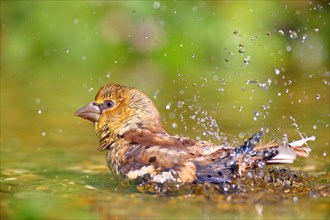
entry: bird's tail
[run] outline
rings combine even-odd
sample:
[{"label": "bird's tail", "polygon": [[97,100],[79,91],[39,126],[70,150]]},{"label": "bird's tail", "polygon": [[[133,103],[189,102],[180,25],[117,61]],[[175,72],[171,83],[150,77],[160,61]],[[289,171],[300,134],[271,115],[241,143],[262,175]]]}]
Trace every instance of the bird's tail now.
[{"label": "bird's tail", "polygon": [[309,153],[312,150],[306,145],[307,141],[314,141],[315,137],[313,136],[301,139],[302,140],[295,141],[288,143],[287,135],[284,135],[283,138],[282,143],[271,143],[263,145],[260,144],[261,137],[263,132],[257,132],[242,145],[236,148],[235,151],[238,155],[243,154],[249,154],[257,157],[263,160],[267,163],[293,163],[297,156],[308,157]]},{"label": "bird's tail", "polygon": [[313,136],[301,139],[302,140],[295,141],[288,143],[286,134],[284,135],[282,143],[278,146],[277,151],[278,149],[278,154],[270,159],[271,160],[267,160],[267,163],[293,163],[293,162],[296,158],[296,156],[307,157],[308,157],[311,150],[308,146],[309,145],[306,145],[307,141],[313,141],[315,140],[315,136]]}]

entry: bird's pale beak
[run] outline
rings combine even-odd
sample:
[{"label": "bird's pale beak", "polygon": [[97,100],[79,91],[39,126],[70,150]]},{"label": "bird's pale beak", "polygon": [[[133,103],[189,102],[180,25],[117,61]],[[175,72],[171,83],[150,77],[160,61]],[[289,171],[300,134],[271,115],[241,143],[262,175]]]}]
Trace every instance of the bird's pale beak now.
[{"label": "bird's pale beak", "polygon": [[101,113],[99,106],[98,106],[92,102],[89,103],[83,107],[79,109],[75,112],[75,115],[88,120],[95,123],[96,122],[98,121]]}]

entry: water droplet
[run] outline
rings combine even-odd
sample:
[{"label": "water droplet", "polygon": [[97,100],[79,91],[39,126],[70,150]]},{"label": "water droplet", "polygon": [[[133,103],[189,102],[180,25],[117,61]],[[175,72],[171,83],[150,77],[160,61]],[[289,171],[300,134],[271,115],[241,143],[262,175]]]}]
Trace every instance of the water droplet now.
[{"label": "water droplet", "polygon": [[238,33],[238,30],[234,30],[233,33],[235,35],[239,34]]},{"label": "water droplet", "polygon": [[160,7],[160,2],[156,1],[153,3],[153,8],[155,9],[159,9]]},{"label": "water droplet", "polygon": [[267,164],[263,161],[259,161],[258,164],[259,169],[260,168],[264,168],[266,165]]},{"label": "water droplet", "polygon": [[249,64],[251,61],[251,56],[247,56],[244,60],[244,64]]},{"label": "water droplet", "polygon": [[312,127],[315,131],[317,129],[317,125],[313,125]]},{"label": "water droplet", "polygon": [[253,117],[254,121],[258,120],[258,119],[260,116],[260,112],[256,111],[254,113],[254,119]]},{"label": "water droplet", "polygon": [[247,133],[241,132],[239,134],[239,138],[244,138],[246,134]]},{"label": "water droplet", "polygon": [[319,32],[319,28],[314,28],[314,30],[313,28],[314,32]]},{"label": "water droplet", "polygon": [[226,90],[223,88],[218,88],[217,91],[224,92]]},{"label": "water droplet", "polygon": [[36,98],[35,101],[36,104],[40,104],[41,100],[38,98]]},{"label": "water droplet", "polygon": [[46,132],[44,130],[41,134],[42,136],[46,136]]},{"label": "water droplet", "polygon": [[268,78],[267,80],[267,84],[270,85],[272,84],[272,80]]},{"label": "water droplet", "polygon": [[228,184],[224,184],[223,186],[223,190],[226,192],[230,189],[230,185]]},{"label": "water droplet", "polygon": [[179,101],[178,100],[177,105],[179,109],[183,107],[184,103],[185,102]]},{"label": "water droplet", "polygon": [[175,123],[172,123],[172,128],[175,129],[178,127],[177,123],[173,122]]},{"label": "water droplet", "polygon": [[86,60],[87,59],[85,55],[84,57],[83,55],[82,60]]},{"label": "water droplet", "polygon": [[276,95],[281,96],[282,94],[280,92]]},{"label": "water droplet", "polygon": [[317,94],[316,97],[317,100],[319,100],[321,96],[320,94]]},{"label": "water droplet", "polygon": [[280,73],[280,69],[279,69],[275,67],[273,69],[276,75],[279,75]]},{"label": "water droplet", "polygon": [[298,197],[296,196],[293,197],[293,202],[297,202],[298,201]]},{"label": "water droplet", "polygon": [[92,92],[93,91],[93,87],[92,87],[88,89],[88,92]]},{"label": "water droplet", "polygon": [[252,179],[254,176],[252,172],[253,171],[248,171],[246,175],[248,178]]},{"label": "water droplet", "polygon": [[37,112],[38,114],[42,114],[42,110],[38,110]]},{"label": "water droplet", "polygon": [[154,93],[153,96],[154,99],[157,99],[158,95],[160,91],[160,90],[157,89]]},{"label": "water droplet", "polygon": [[245,52],[244,48],[239,48],[238,52],[239,52],[242,56]]},{"label": "water droplet", "polygon": [[74,24],[78,24],[79,23],[79,19],[78,18],[74,18],[73,21]]},{"label": "water droplet", "polygon": [[192,58],[195,58],[195,54],[192,54]]},{"label": "water droplet", "polygon": [[283,36],[284,36],[284,31],[283,30],[279,30],[278,33]]},{"label": "water droplet", "polygon": [[170,103],[169,103],[165,106],[166,110],[169,110],[170,109],[172,104]]},{"label": "water droplet", "polygon": [[177,115],[173,112],[170,112],[169,114],[169,118],[174,119],[176,116]]},{"label": "water droplet", "polygon": [[215,75],[212,77],[213,81],[218,81],[219,80],[219,76],[217,75]]},{"label": "water droplet", "polygon": [[106,75],[106,78],[110,78],[111,74],[109,71]]},{"label": "water droplet", "polygon": [[66,49],[66,53],[70,53],[70,49]]},{"label": "water droplet", "polygon": [[325,150],[322,155],[325,157],[327,156],[327,152]]},{"label": "water droplet", "polygon": [[308,36],[309,35],[305,34],[302,36],[302,42],[303,44],[306,40]]},{"label": "water droplet", "polygon": [[211,122],[211,126],[216,127],[218,127],[218,125],[216,121],[217,120],[212,119]]},{"label": "water droplet", "polygon": [[290,39],[294,39],[298,38],[298,33],[295,31],[289,30],[289,35]]},{"label": "water droplet", "polygon": [[291,52],[292,51],[292,47],[291,46],[287,46],[286,49],[287,52]]}]

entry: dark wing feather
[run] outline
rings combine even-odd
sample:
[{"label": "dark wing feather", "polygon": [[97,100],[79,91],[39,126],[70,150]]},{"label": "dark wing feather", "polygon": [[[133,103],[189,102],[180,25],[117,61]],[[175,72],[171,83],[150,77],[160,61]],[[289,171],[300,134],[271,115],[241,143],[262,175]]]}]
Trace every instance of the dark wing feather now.
[{"label": "dark wing feather", "polygon": [[260,145],[260,143],[262,132],[257,132],[242,145],[231,151],[228,151],[226,156],[222,157],[207,165],[201,166],[197,166],[196,173],[196,182],[206,182],[217,183],[230,182],[235,175],[240,175],[247,169],[256,167],[260,164],[275,163],[291,163],[295,160],[297,155],[307,157],[311,149],[307,146],[303,146],[307,141],[316,139],[313,137],[305,138],[301,140],[289,143],[285,141],[281,144],[272,143],[265,145]]},{"label": "dark wing feather", "polygon": [[259,143],[263,132],[257,132],[242,145],[228,152],[226,156],[216,160],[212,163],[208,165],[204,166],[197,166],[197,176],[196,181],[197,183],[201,182],[220,183],[226,182],[230,182],[234,175],[237,174],[240,168],[240,165],[244,159],[244,155],[257,155],[253,150],[255,146]]}]

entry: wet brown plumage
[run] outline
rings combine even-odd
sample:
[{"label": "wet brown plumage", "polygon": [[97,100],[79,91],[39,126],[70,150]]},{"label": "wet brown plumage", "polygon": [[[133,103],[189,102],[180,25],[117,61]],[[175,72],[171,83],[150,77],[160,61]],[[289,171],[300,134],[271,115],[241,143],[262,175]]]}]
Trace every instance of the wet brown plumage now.
[{"label": "wet brown plumage", "polygon": [[197,141],[189,138],[169,135],[162,127],[158,110],[145,94],[135,89],[115,84],[107,84],[98,91],[94,101],[79,109],[75,114],[94,123],[96,132],[99,139],[99,151],[107,150],[107,161],[111,170],[130,179],[137,179],[144,182],[155,182],[162,183],[167,181],[180,182],[207,182],[218,183],[230,180],[243,174],[246,169],[255,167],[261,163],[292,163],[297,155],[307,157],[310,150],[308,147],[302,147],[308,139],[304,139],[300,142],[260,145],[261,132],[256,133],[242,145],[234,148],[225,144],[219,145],[204,141]]}]

